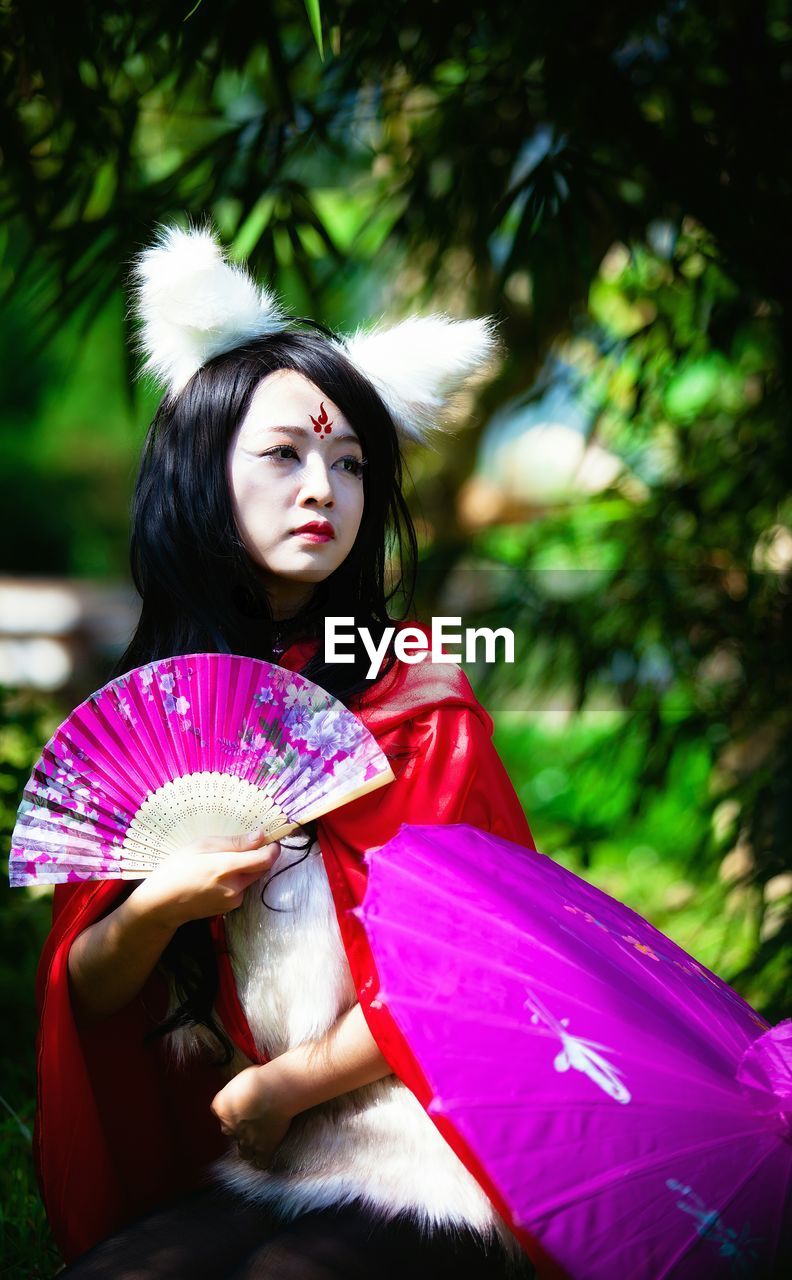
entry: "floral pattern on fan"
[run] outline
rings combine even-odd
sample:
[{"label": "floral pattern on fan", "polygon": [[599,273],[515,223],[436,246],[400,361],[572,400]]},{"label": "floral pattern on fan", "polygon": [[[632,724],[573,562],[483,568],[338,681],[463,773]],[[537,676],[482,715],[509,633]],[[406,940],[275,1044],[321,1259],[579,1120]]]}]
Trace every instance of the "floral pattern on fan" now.
[{"label": "floral pattern on fan", "polygon": [[393,779],[387,760],[363,723],[337,699],[303,676],[270,663],[237,655],[199,653],[158,660],[124,674],[94,692],[68,716],[45,746],[22,795],[12,840],[9,873],[12,885],[140,876],[153,869],[160,859],[198,835],[237,834],[262,824],[274,838]]}]

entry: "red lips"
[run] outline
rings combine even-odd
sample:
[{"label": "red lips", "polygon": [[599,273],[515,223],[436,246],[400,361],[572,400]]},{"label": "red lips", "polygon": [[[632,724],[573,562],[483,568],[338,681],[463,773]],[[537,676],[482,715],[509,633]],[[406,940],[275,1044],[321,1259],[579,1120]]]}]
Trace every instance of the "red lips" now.
[{"label": "red lips", "polygon": [[325,521],[312,521],[294,530],[294,533],[311,533],[323,536],[329,538],[335,538],[334,529],[330,523]]}]

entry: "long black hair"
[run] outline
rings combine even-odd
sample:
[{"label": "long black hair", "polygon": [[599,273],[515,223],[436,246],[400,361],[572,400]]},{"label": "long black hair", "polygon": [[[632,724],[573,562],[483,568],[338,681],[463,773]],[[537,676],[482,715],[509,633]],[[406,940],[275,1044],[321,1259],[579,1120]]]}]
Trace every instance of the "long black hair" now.
[{"label": "long black hair", "polygon": [[[228,652],[273,660],[274,619],[259,571],[249,557],[234,520],[226,472],[229,445],[262,379],[279,369],[292,369],[304,375],[340,408],[359,436],[367,464],[363,472],[364,510],[357,538],[346,560],[316,588],[309,603],[290,620],[289,639],[321,636],[325,613],[352,617],[378,639],[391,621],[389,603],[400,595],[404,611],[412,607],[418,543],[403,493],[403,467],[394,423],[379,393],[338,348],[318,333],[288,331],[250,342],[205,364],[177,397],[164,399],[147,434],[133,498],[130,554],[132,577],[143,604],[134,636],[112,672],[114,677],[152,660],[190,652]],[[352,664],[324,664],[320,654],[304,673],[345,702],[366,687],[367,658],[361,650]]]},{"label": "long black hair", "polygon": [[[379,642],[386,627],[412,608],[417,560],[417,537],[403,494],[403,466],[394,422],[381,396],[321,325],[303,320],[313,331],[292,329],[250,341],[207,362],[177,395],[164,397],[146,437],[133,498],[130,546],[131,573],[143,606],[133,638],[112,672],[111,679],[153,660],[191,652],[226,652],[276,661],[275,643],[322,637],[325,614],[351,617]],[[235,521],[227,477],[228,449],[262,379],[282,368],[301,373],[341,410],[359,437],[364,455],[364,510],[356,541],[344,562],[315,589],[308,603],[284,624],[276,624],[259,572],[248,554]],[[159,963],[172,978],[181,1004],[152,1034],[161,1035],[183,1026],[201,1024],[211,1031],[224,1049],[223,1065],[231,1060],[234,1048],[212,1015],[218,984],[217,969],[207,921],[197,919],[179,927]],[[366,674],[369,658],[356,647],[353,664],[325,664],[322,644],[301,671],[347,705],[373,682]],[[391,647],[375,680],[384,676],[396,660]],[[389,606],[396,597],[402,606],[395,618]],[[316,832],[309,829],[305,857]]]}]

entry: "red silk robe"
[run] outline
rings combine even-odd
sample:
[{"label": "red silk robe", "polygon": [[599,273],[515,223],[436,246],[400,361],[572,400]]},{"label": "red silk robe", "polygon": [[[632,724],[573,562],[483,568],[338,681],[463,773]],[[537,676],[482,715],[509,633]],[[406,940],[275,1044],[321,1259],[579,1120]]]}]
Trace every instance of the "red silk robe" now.
[{"label": "red silk robe", "polygon": [[[70,998],[67,963],[70,944],[80,932],[114,908],[123,880],[60,885],[54,887],[53,926],[42,953],[38,974],[38,1096],[34,1148],[39,1183],[54,1237],[67,1261],[144,1212],[199,1184],[206,1165],[228,1147],[209,1106],[227,1078],[209,1064],[192,1064],[187,1071],[174,1065],[161,1040],[143,1043],[143,1037],[164,1014],[166,995],[163,978],[154,972],[138,997],[114,1015],[86,1025],[76,1016]],[[390,840],[403,823],[468,823],[532,848],[534,842],[519,801],[491,741],[492,723],[458,666],[426,662],[415,665],[399,663],[354,706],[389,758],[396,780],[318,820],[318,836],[352,975],[369,1028],[393,1071],[426,1106],[430,1098],[427,1085],[390,1016],[377,999],[377,974],[361,923],[348,910],[361,903],[367,881],[363,853]],[[217,1008],[226,1030],[250,1059],[260,1060],[238,1000],[224,941],[222,916],[211,922],[220,980]],[[510,1217],[484,1171],[439,1116],[434,1122],[508,1222]],[[300,671],[313,647],[295,644],[280,659],[283,666]],[[515,1231],[536,1261],[538,1247]]]}]

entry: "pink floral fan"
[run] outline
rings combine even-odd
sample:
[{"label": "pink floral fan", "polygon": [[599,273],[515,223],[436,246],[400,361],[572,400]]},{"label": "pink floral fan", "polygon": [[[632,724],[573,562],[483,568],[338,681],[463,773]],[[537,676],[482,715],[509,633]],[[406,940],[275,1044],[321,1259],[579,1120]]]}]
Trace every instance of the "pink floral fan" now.
[{"label": "pink floral fan", "polygon": [[44,748],[24,790],[12,838],[9,872],[11,886],[84,880],[144,878],[164,857],[203,836],[239,834],[262,827],[275,841],[305,823],[394,779],[386,758],[363,723],[339,701],[305,677],[271,663],[237,655],[198,653],[158,660],[128,672],[94,692],[67,717]]}]

